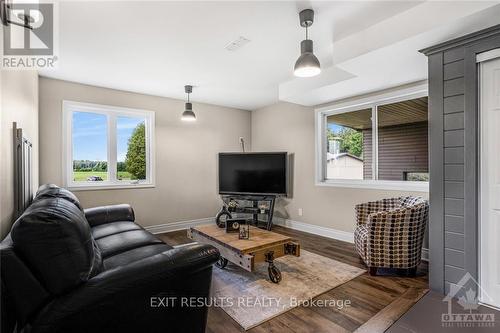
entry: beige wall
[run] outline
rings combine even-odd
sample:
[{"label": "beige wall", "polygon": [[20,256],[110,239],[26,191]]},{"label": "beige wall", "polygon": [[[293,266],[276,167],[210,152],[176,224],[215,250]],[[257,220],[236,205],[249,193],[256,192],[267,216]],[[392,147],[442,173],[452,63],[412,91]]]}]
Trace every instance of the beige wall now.
[{"label": "beige wall", "polygon": [[14,186],[13,179],[14,175],[13,162],[13,122],[17,122],[17,126],[23,129],[23,135],[33,143],[33,174],[34,190],[38,185],[38,74],[34,71],[21,71],[1,71],[1,89],[0,136],[0,219],[1,228],[0,231],[2,238],[9,231],[13,221],[14,205]]},{"label": "beige wall", "polygon": [[40,183],[62,184],[61,118],[62,114],[62,101],[67,100],[143,109],[155,111],[156,159],[156,188],[88,191],[75,191],[84,207],[121,203],[129,203],[134,207],[138,222],[145,227],[177,221],[190,220],[215,216],[221,205],[216,188],[217,171],[216,166],[217,153],[221,151],[239,151],[239,137],[244,137],[248,148],[250,150],[251,120],[251,112],[204,104],[194,103],[193,107],[198,120],[193,123],[181,122],[180,117],[184,107],[183,101],[90,86],[45,78],[40,79]]},{"label": "beige wall", "polygon": [[[257,110],[252,112],[252,151],[287,151],[294,154],[293,198],[279,200],[277,215],[289,219],[348,232],[353,232],[355,226],[354,207],[356,203],[409,194],[428,196],[421,192],[417,193],[393,191],[370,190],[319,186],[315,186],[315,139],[314,112],[313,108],[287,103],[279,103],[274,105]],[[300,207],[303,211],[303,216],[297,215]]]},{"label": "beige wall", "polygon": [[[183,101],[119,91],[44,78],[40,79],[40,182],[62,184],[61,139],[61,106],[62,100],[69,100],[151,110],[156,112],[156,187],[151,189],[136,189],[85,191],[75,192],[85,207],[126,202],[134,206],[139,224],[145,226],[210,217],[215,215],[221,206],[216,190],[217,171],[216,166],[216,156],[219,151],[239,151],[238,137],[243,136],[247,143],[247,148],[256,151],[287,151],[294,154],[293,198],[281,199],[277,207],[277,215],[293,220],[350,232],[354,231],[354,204],[361,202],[408,194],[427,196],[427,193],[353,189],[347,188],[316,186],[314,182],[315,158],[314,108],[287,103],[280,103],[251,112],[203,104],[193,105],[199,121],[192,123],[185,123],[180,120],[180,114],[183,108]],[[300,207],[304,215],[297,215]]]}]

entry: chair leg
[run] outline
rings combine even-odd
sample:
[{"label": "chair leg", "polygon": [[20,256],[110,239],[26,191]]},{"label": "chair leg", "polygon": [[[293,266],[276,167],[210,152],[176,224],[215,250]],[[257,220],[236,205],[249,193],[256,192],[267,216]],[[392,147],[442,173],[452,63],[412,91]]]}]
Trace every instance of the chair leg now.
[{"label": "chair leg", "polygon": [[377,273],[377,267],[369,267],[369,273],[371,276],[375,276]]}]

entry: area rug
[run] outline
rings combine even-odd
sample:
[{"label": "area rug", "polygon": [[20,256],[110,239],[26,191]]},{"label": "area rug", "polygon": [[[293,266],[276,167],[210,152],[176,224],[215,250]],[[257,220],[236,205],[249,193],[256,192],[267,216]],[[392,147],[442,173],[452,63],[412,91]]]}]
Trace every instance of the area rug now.
[{"label": "area rug", "polygon": [[313,298],[350,280],[364,273],[365,270],[316,254],[302,250],[301,257],[285,256],[275,260],[275,265],[282,271],[282,281],[278,284],[270,282],[268,277],[267,264],[263,263],[256,265],[256,270],[250,273],[230,263],[223,269],[214,266],[212,286],[212,298],[217,306],[221,308],[246,330],[256,326],[297,306],[304,305]]}]

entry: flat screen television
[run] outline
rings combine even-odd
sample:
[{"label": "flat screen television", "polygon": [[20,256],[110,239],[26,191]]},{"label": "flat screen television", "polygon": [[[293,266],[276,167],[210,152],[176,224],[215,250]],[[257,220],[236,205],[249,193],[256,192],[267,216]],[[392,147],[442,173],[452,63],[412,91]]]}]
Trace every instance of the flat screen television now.
[{"label": "flat screen television", "polygon": [[268,195],[287,195],[287,152],[260,152],[258,153],[219,153],[218,164],[219,194],[245,194]]}]

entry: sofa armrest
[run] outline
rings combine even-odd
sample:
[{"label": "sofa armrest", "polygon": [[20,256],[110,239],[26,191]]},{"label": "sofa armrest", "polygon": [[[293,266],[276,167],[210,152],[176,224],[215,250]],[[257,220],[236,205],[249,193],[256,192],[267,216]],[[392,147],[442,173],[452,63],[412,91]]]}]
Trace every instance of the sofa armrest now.
[{"label": "sofa armrest", "polygon": [[86,218],[88,222],[92,227],[103,224],[119,221],[135,221],[135,217],[134,212],[131,206],[127,204],[121,204],[115,205],[103,206],[85,209],[84,212]]},{"label": "sofa armrest", "polygon": [[199,297],[207,298],[210,290],[212,266],[219,258],[219,253],[217,249],[209,245],[194,244],[178,248],[175,248],[141,260],[100,273],[89,280],[79,288],[70,293],[54,300],[39,313],[32,326],[38,327],[37,332],[64,332],[69,328],[76,332],[87,332],[97,328],[106,328],[112,331],[120,330],[133,331],[134,327],[141,327],[148,332],[148,325],[158,328],[167,328],[166,324],[170,324],[184,318],[189,322],[189,316],[206,316],[206,307],[180,307],[180,299],[177,307],[158,309],[151,306],[153,297]]}]

